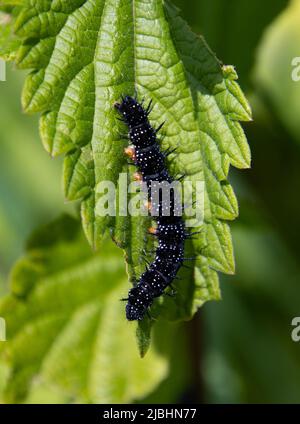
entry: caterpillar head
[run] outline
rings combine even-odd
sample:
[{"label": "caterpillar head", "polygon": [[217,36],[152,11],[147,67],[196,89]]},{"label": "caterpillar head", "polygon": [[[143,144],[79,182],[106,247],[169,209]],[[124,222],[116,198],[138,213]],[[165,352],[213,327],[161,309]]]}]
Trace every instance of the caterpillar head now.
[{"label": "caterpillar head", "polygon": [[126,97],[122,97],[122,102],[120,103],[116,102],[114,105],[121,115],[126,124],[131,127],[144,123],[147,119],[147,112],[142,106],[142,105],[137,102],[135,98],[128,96],[124,96]]}]

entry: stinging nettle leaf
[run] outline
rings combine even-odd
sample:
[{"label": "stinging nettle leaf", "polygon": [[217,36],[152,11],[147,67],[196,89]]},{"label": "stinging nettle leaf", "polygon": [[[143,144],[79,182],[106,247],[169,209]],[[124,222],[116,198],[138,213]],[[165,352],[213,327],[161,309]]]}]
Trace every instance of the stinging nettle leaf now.
[{"label": "stinging nettle leaf", "polygon": [[93,253],[80,230],[80,223],[69,216],[63,216],[54,222],[38,230],[29,241],[25,257],[16,262],[11,282],[13,292],[0,300],[0,316],[5,317],[7,330],[7,342],[0,344],[0,386],[5,402],[14,403],[24,402],[31,403],[57,402],[110,403],[126,403],[145,397],[168,375],[168,361],[165,354],[159,353],[154,345],[143,360],[139,356],[131,326],[124,319],[124,304],[118,300],[126,293],[128,284],[122,260],[118,250],[109,239],[104,253]]},{"label": "stinging nettle leaf", "polygon": [[22,97],[24,110],[29,113],[42,113],[40,128],[43,143],[47,151],[54,157],[65,153],[64,170],[65,197],[69,200],[80,200],[83,226],[90,244],[96,249],[108,227],[115,242],[125,250],[131,278],[136,278],[145,268],[140,254],[149,244],[145,234],[150,219],[138,217],[102,217],[96,214],[97,204],[101,195],[97,190],[98,184],[105,179],[117,184],[120,172],[128,171],[121,136],[127,130],[118,120],[113,104],[123,94],[133,95],[136,91],[139,98],[152,99],[154,107],[150,117],[153,125],[157,127],[162,121],[166,121],[162,148],[177,148],[176,154],[171,155],[169,166],[173,175],[185,175],[194,182],[205,181],[205,201],[204,222],[200,233],[186,248],[195,256],[194,271],[185,274],[186,282],[178,283],[178,296],[173,300],[163,300],[166,306],[160,311],[170,319],[186,319],[191,317],[198,307],[206,301],[220,298],[217,272],[234,273],[234,261],[230,231],[227,222],[238,216],[237,200],[227,180],[230,164],[238,168],[250,167],[250,151],[239,121],[251,121],[250,108],[236,81],[237,77],[234,67],[221,65],[202,37],[193,34],[169,0],[104,0],[30,1],[23,8],[16,21],[16,34],[24,40],[16,57],[17,67],[33,69],[27,78]]}]

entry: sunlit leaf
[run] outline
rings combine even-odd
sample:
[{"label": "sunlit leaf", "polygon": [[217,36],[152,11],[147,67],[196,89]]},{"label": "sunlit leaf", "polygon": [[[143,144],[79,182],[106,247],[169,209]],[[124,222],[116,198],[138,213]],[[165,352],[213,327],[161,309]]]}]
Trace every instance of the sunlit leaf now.
[{"label": "sunlit leaf", "polygon": [[[76,219],[64,215],[62,218],[38,231],[33,235],[28,244],[26,255],[17,263],[12,272],[11,285],[12,294],[5,296],[0,302],[0,316],[6,319],[7,333],[7,341],[1,344],[0,385],[5,385],[4,396],[6,402],[52,402],[76,402],[113,403],[128,402],[144,397],[154,389],[166,375],[168,370],[167,358],[157,353],[153,345],[144,360],[140,358],[131,324],[126,321],[124,315],[124,305],[120,300],[126,292],[128,284],[122,261],[117,249],[110,243],[101,254],[92,253],[80,230],[80,226]],[[9,366],[8,382],[6,380]]]},{"label": "sunlit leaf", "polygon": [[117,186],[120,172],[127,172],[127,165],[120,136],[126,129],[118,120],[113,104],[123,94],[138,94],[139,98],[153,99],[151,121],[154,126],[166,120],[162,149],[177,147],[177,151],[170,158],[169,166],[173,176],[185,174],[187,180],[204,182],[204,222],[195,228],[201,231],[187,247],[187,252],[196,257],[193,271],[183,274],[184,282],[177,284],[178,296],[172,301],[166,300],[162,313],[170,319],[188,319],[204,301],[220,298],[217,272],[234,273],[234,262],[230,232],[226,221],[235,219],[238,214],[238,205],[233,191],[227,180],[230,164],[239,168],[247,168],[251,162],[249,148],[239,121],[250,121],[251,115],[250,108],[236,81],[237,76],[232,66],[222,66],[203,39],[192,33],[169,0],[135,0],[71,0],[66,2],[45,0],[27,2],[16,20],[15,32],[23,41],[16,58],[17,67],[33,69],[27,79],[22,97],[23,107],[27,113],[42,112],[40,128],[44,147],[54,157],[65,153],[64,172],[65,195],[68,200],[80,200],[83,226],[91,246],[98,247],[104,233],[108,228],[116,243],[125,250],[130,278],[137,278],[145,267],[141,253],[149,244],[146,237],[148,218],[126,216],[104,217],[97,214],[97,205],[101,196],[97,189],[99,183],[105,180],[111,181]]}]

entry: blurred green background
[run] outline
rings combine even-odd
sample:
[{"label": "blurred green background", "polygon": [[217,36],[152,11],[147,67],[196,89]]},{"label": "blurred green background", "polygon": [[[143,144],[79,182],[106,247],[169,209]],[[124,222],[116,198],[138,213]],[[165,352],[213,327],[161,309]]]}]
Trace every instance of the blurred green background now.
[{"label": "blurred green background", "polygon": [[[175,0],[183,15],[195,32],[203,34],[210,46],[224,63],[235,65],[243,88],[253,107],[254,122],[244,126],[251,147],[253,159],[251,170],[241,171],[231,170],[230,177],[240,203],[240,217],[232,225],[236,262],[236,275],[228,277],[220,276],[223,302],[206,304],[192,322],[183,326],[185,336],[180,339],[185,348],[172,352],[170,378],[160,385],[144,402],[184,401],[203,402],[300,402],[300,344],[291,340],[291,322],[293,317],[300,316],[300,199],[300,83],[292,80],[292,58],[300,56],[300,1],[274,0]],[[24,75],[8,66],[6,82],[0,82],[0,140],[1,146],[0,167],[0,290],[7,290],[5,282],[12,264],[22,252],[25,239],[39,224],[46,223],[63,211],[73,211],[75,206],[64,203],[61,185],[61,161],[48,158],[39,140],[37,118],[25,116],[21,112],[20,95]]]}]

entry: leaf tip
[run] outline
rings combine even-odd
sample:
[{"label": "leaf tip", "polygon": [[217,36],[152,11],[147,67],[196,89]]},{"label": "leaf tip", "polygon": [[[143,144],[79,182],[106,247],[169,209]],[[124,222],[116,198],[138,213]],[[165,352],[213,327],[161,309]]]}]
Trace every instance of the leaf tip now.
[{"label": "leaf tip", "polygon": [[150,318],[146,317],[141,321],[139,321],[137,326],[136,333],[137,343],[139,351],[140,357],[144,358],[149,349],[151,341],[151,334],[152,322]]}]

